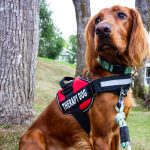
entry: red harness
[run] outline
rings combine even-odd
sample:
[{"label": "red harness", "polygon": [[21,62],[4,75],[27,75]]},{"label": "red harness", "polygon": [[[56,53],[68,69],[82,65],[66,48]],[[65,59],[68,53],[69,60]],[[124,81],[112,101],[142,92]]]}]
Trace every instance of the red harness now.
[{"label": "red harness", "polygon": [[[89,96],[89,91],[84,87],[87,87],[88,86],[90,82],[89,81],[79,77],[77,77],[71,82],[69,88],[67,87],[69,86],[64,87],[58,91],[57,95],[57,99],[60,109],[66,114],[71,114],[72,109],[73,109],[78,106],[79,109],[83,112],[87,111],[92,105],[94,97],[90,96],[92,97]],[[68,92],[63,92],[66,91]]]}]

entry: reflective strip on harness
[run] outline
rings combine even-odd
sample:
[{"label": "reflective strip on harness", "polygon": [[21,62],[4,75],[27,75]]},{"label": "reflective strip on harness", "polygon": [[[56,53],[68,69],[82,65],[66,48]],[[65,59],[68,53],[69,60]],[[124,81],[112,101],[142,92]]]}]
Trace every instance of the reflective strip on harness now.
[{"label": "reflective strip on harness", "polygon": [[131,84],[131,79],[117,79],[119,80],[115,80],[105,81],[101,82],[101,87],[111,86],[120,85]]}]

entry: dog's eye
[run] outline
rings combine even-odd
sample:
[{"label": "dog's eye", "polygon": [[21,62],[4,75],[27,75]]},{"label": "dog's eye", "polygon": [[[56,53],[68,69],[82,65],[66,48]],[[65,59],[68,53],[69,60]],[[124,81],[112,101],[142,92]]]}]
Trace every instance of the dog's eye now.
[{"label": "dog's eye", "polygon": [[101,17],[97,17],[95,20],[96,25],[97,24],[101,21],[100,18]]},{"label": "dog's eye", "polygon": [[120,12],[117,14],[120,19],[125,19],[127,16],[125,13],[121,12]]}]

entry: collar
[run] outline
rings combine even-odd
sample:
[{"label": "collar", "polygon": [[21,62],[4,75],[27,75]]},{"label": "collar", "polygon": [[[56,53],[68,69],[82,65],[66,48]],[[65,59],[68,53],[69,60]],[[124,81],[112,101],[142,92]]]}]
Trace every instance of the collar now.
[{"label": "collar", "polygon": [[103,58],[98,57],[97,60],[97,61],[102,68],[112,73],[117,74],[125,74],[123,75],[127,74],[131,74],[132,70],[132,67],[131,66],[127,66],[115,64],[111,64]]}]

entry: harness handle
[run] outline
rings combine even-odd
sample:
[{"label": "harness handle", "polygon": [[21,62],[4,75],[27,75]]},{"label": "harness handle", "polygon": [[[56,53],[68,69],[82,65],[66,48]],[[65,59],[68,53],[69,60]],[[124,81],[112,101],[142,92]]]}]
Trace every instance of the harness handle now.
[{"label": "harness handle", "polygon": [[64,77],[59,83],[60,87],[64,89],[65,88],[72,83],[72,81],[76,78],[72,77]]}]

